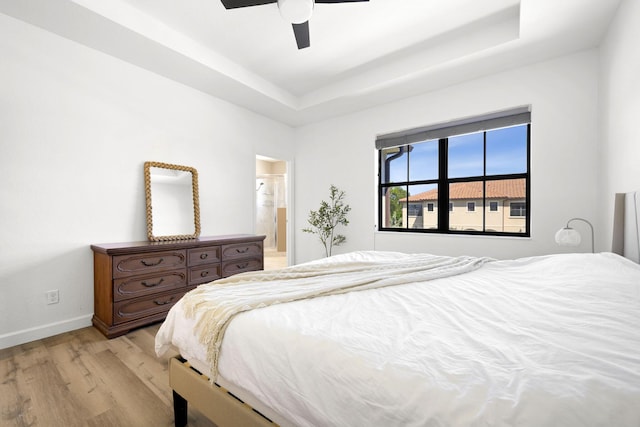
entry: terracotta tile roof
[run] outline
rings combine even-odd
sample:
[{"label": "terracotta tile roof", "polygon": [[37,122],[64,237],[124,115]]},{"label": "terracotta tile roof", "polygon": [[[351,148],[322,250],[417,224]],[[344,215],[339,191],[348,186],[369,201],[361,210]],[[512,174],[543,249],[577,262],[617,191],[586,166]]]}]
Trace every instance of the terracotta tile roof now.
[{"label": "terracotta tile roof", "polygon": [[[487,199],[521,199],[525,198],[525,179],[513,179],[509,180],[487,181]],[[482,182],[466,182],[464,183],[455,183],[450,185],[449,195],[451,200],[468,199],[482,199]],[[409,202],[426,201],[437,201],[437,188],[429,191],[410,196],[408,198]],[[407,198],[399,200],[406,203]]]}]

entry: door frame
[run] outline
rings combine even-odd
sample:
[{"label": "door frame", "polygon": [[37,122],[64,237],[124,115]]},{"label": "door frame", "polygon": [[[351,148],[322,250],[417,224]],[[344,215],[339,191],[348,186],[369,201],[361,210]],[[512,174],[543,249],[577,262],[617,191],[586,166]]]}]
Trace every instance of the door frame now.
[{"label": "door frame", "polygon": [[254,235],[257,231],[257,193],[255,190],[255,184],[258,177],[257,168],[255,165],[255,161],[259,160],[276,161],[284,162],[286,166],[285,179],[286,192],[285,196],[286,204],[286,257],[288,266],[294,265],[295,260],[294,253],[294,244],[295,238],[293,234],[294,226],[293,227],[294,209],[293,210],[294,203],[293,196],[294,192],[293,167],[293,161],[272,156],[256,153],[254,162],[254,180],[252,181],[253,207],[253,229]]}]

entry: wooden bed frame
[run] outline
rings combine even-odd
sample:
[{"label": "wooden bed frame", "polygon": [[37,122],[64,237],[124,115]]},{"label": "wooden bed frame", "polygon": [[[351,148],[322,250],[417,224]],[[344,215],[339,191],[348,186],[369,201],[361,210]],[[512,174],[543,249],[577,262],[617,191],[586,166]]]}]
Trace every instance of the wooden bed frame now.
[{"label": "wooden bed frame", "polygon": [[169,381],[173,392],[175,427],[183,427],[187,425],[187,416],[188,402],[193,405],[208,418],[220,427],[275,427],[279,426],[219,385],[212,385],[208,377],[199,372],[180,356],[170,358],[169,371]]}]

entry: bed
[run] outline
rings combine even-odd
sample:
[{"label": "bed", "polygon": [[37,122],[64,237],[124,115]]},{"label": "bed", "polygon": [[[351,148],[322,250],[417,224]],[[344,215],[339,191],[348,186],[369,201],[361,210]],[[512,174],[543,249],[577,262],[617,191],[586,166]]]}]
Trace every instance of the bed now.
[{"label": "bed", "polygon": [[[170,376],[177,426],[186,424],[187,401],[220,426],[363,426],[374,425],[457,426],[480,425],[640,426],[640,265],[614,253],[555,255],[508,260],[365,251],[346,254],[291,267],[274,278],[267,272],[242,275],[222,287],[237,288],[242,296],[233,304],[220,303],[204,286],[198,301],[185,298],[173,307],[156,337],[156,351],[161,354],[174,344],[182,355],[170,361]],[[211,321],[198,308],[213,304],[226,307],[216,330],[207,329]],[[284,288],[284,293],[269,292],[266,297],[256,300],[241,289]],[[323,284],[298,294],[299,281],[321,276]],[[356,274],[357,270],[369,271],[379,265],[379,273]],[[333,279],[329,272],[339,271],[343,276]],[[353,271],[356,282],[343,279]],[[421,266],[406,272],[407,266]]]}]

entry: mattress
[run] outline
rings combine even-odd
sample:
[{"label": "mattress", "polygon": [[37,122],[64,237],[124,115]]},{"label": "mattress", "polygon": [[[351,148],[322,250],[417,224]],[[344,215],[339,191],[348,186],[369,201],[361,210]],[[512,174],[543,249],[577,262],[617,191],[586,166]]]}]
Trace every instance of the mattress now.
[{"label": "mattress", "polygon": [[[428,426],[482,426],[599,425],[640,426],[640,270],[639,265],[611,253],[597,254],[568,254],[490,262],[475,271],[447,278],[315,298],[256,309],[236,315],[225,332],[218,364],[219,382],[231,389],[238,388],[242,397],[282,425],[315,426],[413,425]],[[156,338],[156,352],[161,353],[172,344],[200,371],[208,372],[207,352],[193,333],[194,319],[185,318],[179,301],[170,312]],[[337,256],[349,261],[353,256],[380,259],[403,256],[397,253],[362,252]]]}]

